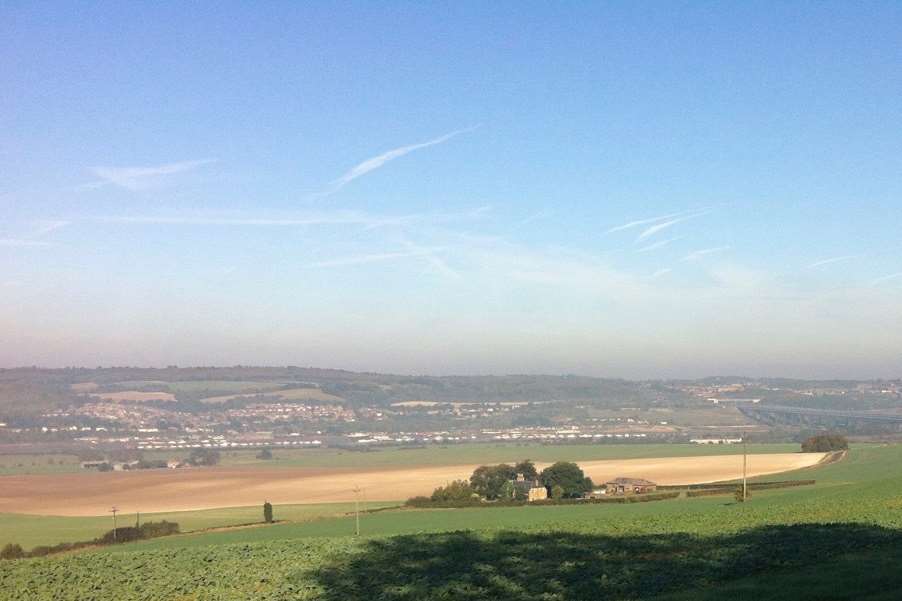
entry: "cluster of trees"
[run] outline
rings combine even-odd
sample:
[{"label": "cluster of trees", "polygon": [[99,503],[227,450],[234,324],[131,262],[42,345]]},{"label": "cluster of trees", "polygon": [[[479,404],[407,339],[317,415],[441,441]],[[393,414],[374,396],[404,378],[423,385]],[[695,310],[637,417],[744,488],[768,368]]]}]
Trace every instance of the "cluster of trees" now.
[{"label": "cluster of trees", "polygon": [[435,503],[465,503],[474,501],[479,501],[479,495],[467,480],[457,480],[450,483],[445,486],[436,488],[429,499]]},{"label": "cluster of trees", "polygon": [[513,482],[521,473],[526,481],[537,481],[548,490],[549,496],[556,499],[567,498],[578,498],[592,489],[593,483],[574,462],[558,462],[546,468],[540,474],[533,463],[528,459],[514,465],[502,464],[491,466],[482,466],[476,469],[470,479],[470,485],[477,494],[489,500],[503,500],[525,498],[526,492],[514,486]]},{"label": "cluster of trees", "polygon": [[495,500],[504,498],[508,499],[512,498],[510,482],[517,478],[517,474],[522,474],[526,480],[536,480],[538,475],[535,465],[527,459],[512,466],[508,464],[481,466],[474,471],[469,480],[471,488],[480,496],[489,500]]},{"label": "cluster of trees", "polygon": [[504,464],[481,466],[475,470],[468,481],[457,480],[435,489],[430,497],[415,497],[408,500],[407,504],[413,506],[451,505],[456,506],[480,503],[484,499],[490,501],[525,501],[528,494],[528,487],[519,487],[514,484],[520,474],[526,482],[533,482],[545,487],[550,497],[554,499],[578,498],[592,489],[593,483],[574,462],[558,462],[539,472],[531,460],[524,460],[514,465]]},{"label": "cluster of trees", "polygon": [[146,522],[138,526],[120,527],[109,531],[94,541],[95,544],[108,544],[121,543],[170,535],[179,533],[179,525],[177,523],[164,520],[159,522]]},{"label": "cluster of trees", "polygon": [[826,452],[844,450],[848,450],[848,441],[844,436],[837,434],[819,434],[808,438],[803,441],[801,445],[802,452]]},{"label": "cluster of trees", "polygon": [[103,535],[93,540],[58,544],[53,546],[43,545],[35,547],[30,551],[25,551],[19,544],[11,543],[5,545],[0,551],[0,560],[4,560],[46,556],[51,554],[69,551],[89,546],[106,545],[153,538],[180,533],[179,523],[164,521],[158,522],[149,522],[131,527],[121,527],[107,532]]},{"label": "cluster of trees", "polygon": [[198,448],[200,449],[193,449],[186,460],[187,463],[194,466],[210,466],[217,465],[220,461],[220,451],[213,449]]}]

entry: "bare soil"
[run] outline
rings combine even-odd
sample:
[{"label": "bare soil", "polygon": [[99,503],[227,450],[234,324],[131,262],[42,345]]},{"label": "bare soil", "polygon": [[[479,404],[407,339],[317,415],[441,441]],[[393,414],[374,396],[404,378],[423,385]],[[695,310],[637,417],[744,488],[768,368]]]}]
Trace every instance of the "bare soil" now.
[{"label": "bare soil", "polygon": [[[250,467],[232,468],[223,467],[123,472],[0,476],[0,512],[73,516],[105,515],[114,504],[121,511],[146,513],[257,505],[267,500],[276,504],[346,502],[355,500],[354,487],[359,486],[368,501],[402,500],[415,495],[428,495],[436,487],[452,480],[468,478],[475,465],[402,468],[290,468],[275,470]],[[742,455],[584,461],[579,465],[597,484],[621,476],[645,478],[661,484],[690,484],[734,479],[741,475]],[[750,477],[810,467],[821,461],[826,454],[815,453],[749,454],[748,473]]]}]

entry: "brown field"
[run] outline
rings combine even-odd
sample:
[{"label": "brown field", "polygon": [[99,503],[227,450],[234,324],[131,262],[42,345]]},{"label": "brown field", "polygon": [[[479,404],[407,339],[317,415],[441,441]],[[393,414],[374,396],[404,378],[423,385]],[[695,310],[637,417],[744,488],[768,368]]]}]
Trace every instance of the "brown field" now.
[{"label": "brown field", "polygon": [[170,401],[176,401],[176,397],[171,393],[163,392],[120,391],[122,392],[96,393],[89,394],[90,396],[116,402],[123,401],[151,401],[155,400]]},{"label": "brown field", "polygon": [[[0,512],[75,516],[104,515],[113,504],[124,512],[160,512],[256,505],[266,500],[278,504],[345,502],[354,500],[353,486],[360,486],[370,501],[393,501],[431,492],[435,487],[455,479],[467,478],[476,465],[459,465],[392,469],[328,468],[302,468],[271,470],[226,467],[125,472],[9,476],[0,476]],[[733,479],[740,475],[742,455],[584,461],[579,464],[593,480],[600,483],[617,476],[641,477],[663,484],[686,484]],[[769,474],[812,466],[823,458],[824,454],[785,453],[749,455],[749,476]]]},{"label": "brown field", "polygon": [[201,399],[202,403],[221,403],[238,398],[251,398],[255,396],[262,395],[273,397],[278,397],[283,401],[305,401],[309,400],[322,401],[342,401],[342,398],[325,392],[318,388],[301,388],[281,390],[275,390],[258,393],[246,393],[234,394],[212,397]]}]

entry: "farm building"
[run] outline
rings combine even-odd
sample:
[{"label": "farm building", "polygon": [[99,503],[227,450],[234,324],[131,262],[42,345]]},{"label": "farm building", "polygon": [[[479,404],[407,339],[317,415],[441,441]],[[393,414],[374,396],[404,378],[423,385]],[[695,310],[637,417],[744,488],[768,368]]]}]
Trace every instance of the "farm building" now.
[{"label": "farm building", "polygon": [[526,480],[523,474],[517,474],[517,478],[511,481],[519,496],[521,495],[525,496],[528,502],[545,499],[548,499],[547,490],[538,480]]},{"label": "farm building", "polygon": [[84,461],[80,463],[81,469],[99,469],[103,466],[108,464],[105,460],[98,460],[96,461]]},{"label": "farm building", "polygon": [[641,494],[655,491],[657,486],[655,482],[639,478],[619,477],[605,483],[606,495],[620,495]]}]

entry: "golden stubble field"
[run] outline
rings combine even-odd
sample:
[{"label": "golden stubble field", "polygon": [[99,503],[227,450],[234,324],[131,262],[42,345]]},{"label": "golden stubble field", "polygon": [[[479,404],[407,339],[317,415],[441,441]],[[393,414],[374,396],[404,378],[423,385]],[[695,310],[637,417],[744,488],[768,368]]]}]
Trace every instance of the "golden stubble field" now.
[{"label": "golden stubble field", "polygon": [[[429,493],[436,487],[452,480],[467,478],[476,465],[441,466],[367,469],[363,468],[288,468],[284,469],[232,468],[223,467],[123,472],[9,476],[0,477],[0,512],[71,516],[105,515],[114,504],[123,512],[162,512],[256,505],[268,501],[278,504],[345,502],[355,500],[354,487],[359,485],[364,499],[372,501],[392,501]],[[663,484],[689,484],[733,479],[741,475],[742,455],[582,461],[579,466],[597,483],[619,476],[641,477]],[[816,465],[825,455],[815,453],[749,454],[748,476],[772,474]],[[548,464],[537,464],[540,469]]]}]

